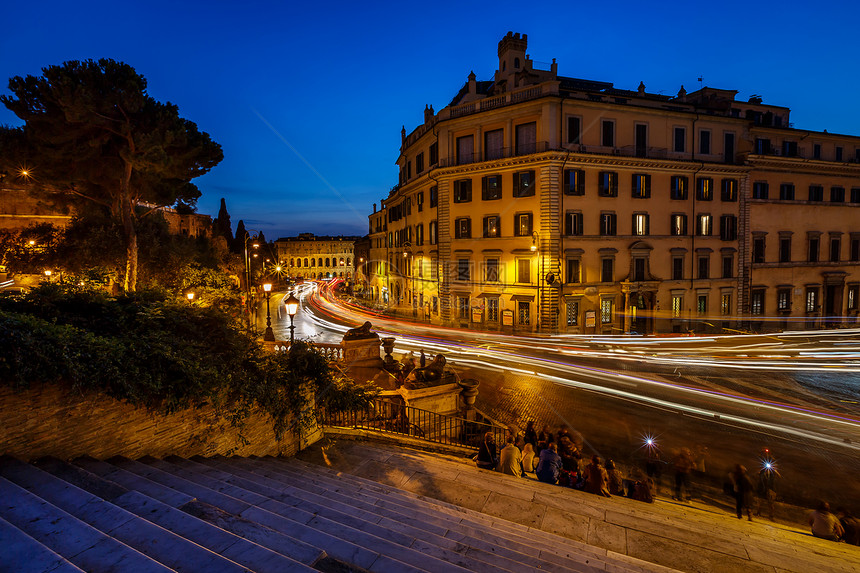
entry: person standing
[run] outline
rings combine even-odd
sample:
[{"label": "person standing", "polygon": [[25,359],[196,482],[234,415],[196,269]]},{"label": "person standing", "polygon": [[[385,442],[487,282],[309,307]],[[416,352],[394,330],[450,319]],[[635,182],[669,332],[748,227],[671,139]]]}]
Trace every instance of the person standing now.
[{"label": "person standing", "polygon": [[823,539],[834,541],[838,541],[844,533],[842,526],[838,519],[830,510],[829,502],[821,501],[817,509],[810,514],[809,522],[813,536]]},{"label": "person standing", "polygon": [[539,481],[554,484],[558,482],[559,473],[562,467],[562,461],[557,452],[557,447],[555,443],[550,443],[548,447],[541,451],[538,465],[536,470],[536,474]]},{"label": "person standing", "polygon": [[513,436],[506,437],[506,443],[505,447],[501,449],[498,470],[505,474],[512,475],[518,477],[522,477],[522,456],[519,448],[515,445]]},{"label": "person standing", "polygon": [[552,433],[549,428],[549,426],[545,424],[542,430],[538,433],[537,440],[536,455],[540,455],[541,451],[546,448],[548,448],[549,444],[554,442],[554,437]]},{"label": "person standing", "polygon": [[[673,499],[680,501],[684,501],[684,495],[688,501],[691,499],[690,490],[690,474],[694,467],[694,462],[690,450],[686,448],[682,448],[675,459],[674,467],[675,471],[675,487]],[[682,496],[682,486],[684,491]]]},{"label": "person standing", "polygon": [[731,474],[731,478],[734,488],[734,494],[736,501],[736,512],[738,520],[742,518],[743,511],[745,508],[749,521],[752,521],[751,509],[753,485],[747,474],[746,468],[740,464],[736,464],[735,469]]},{"label": "person standing", "polygon": [[775,483],[777,477],[781,477],[775,467],[770,463],[766,463],[764,467],[759,471],[757,491],[758,497],[755,515],[757,516],[761,515],[762,505],[767,505],[770,520],[774,521],[774,507],[776,498]]},{"label": "person standing", "polygon": [[526,427],[523,438],[526,444],[531,444],[532,448],[536,448],[538,441],[538,437],[537,433],[535,429],[535,424],[533,420],[529,420]]},{"label": "person standing", "polygon": [[494,470],[497,465],[496,446],[493,434],[492,432],[486,432],[484,439],[480,446],[476,461],[477,466],[480,468]]}]

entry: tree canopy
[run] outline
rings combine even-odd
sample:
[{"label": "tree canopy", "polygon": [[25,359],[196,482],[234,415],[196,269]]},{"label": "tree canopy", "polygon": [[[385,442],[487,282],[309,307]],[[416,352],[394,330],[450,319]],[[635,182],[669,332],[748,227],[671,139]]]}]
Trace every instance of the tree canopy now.
[{"label": "tree canopy", "polygon": [[128,64],[108,59],[67,62],[42,69],[43,76],[13,77],[8,84],[13,96],[0,96],[0,101],[26,123],[22,129],[5,129],[2,140],[15,142],[18,155],[15,159],[32,167],[32,184],[44,188],[66,192],[107,207],[112,215],[122,226],[126,252],[125,289],[132,292],[136,289],[138,266],[137,228],[140,218],[160,207],[175,205],[179,208],[194,206],[201,191],[190,181],[212,169],[223,157],[220,146],[192,122],[179,116],[177,105],[157,101],[146,93],[147,81]]}]

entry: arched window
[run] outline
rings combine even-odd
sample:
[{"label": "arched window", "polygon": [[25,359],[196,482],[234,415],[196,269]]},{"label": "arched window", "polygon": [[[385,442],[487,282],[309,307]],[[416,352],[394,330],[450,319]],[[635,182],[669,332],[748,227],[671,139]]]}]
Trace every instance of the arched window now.
[{"label": "arched window", "polygon": [[306,267],[310,266],[308,264],[308,260],[306,257],[304,260],[304,266]]},{"label": "arched window", "polygon": [[294,259],[291,258],[290,261],[290,267],[296,266],[294,264]]},{"label": "arched window", "polygon": [[325,260],[325,265],[326,267],[330,267],[331,266],[330,262],[330,258],[327,257]]},{"label": "arched window", "polygon": [[350,266],[352,264],[351,262],[351,258],[347,258],[346,261],[346,266]]}]

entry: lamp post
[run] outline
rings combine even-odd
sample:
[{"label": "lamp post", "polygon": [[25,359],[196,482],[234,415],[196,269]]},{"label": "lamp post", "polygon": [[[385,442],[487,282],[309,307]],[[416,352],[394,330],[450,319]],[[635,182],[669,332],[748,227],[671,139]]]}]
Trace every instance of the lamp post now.
[{"label": "lamp post", "polygon": [[186,297],[189,302],[189,303],[193,303],[193,300],[195,296],[195,293],[191,292],[186,293]]},{"label": "lamp post", "polygon": [[271,283],[266,283],[262,285],[262,287],[266,294],[267,312],[267,326],[265,330],[263,340],[269,342],[274,342],[275,340],[274,334],[271,325],[270,304],[269,302],[272,285]]},{"label": "lamp post", "polygon": [[294,343],[294,318],[298,310],[299,305],[300,301],[295,296],[292,292],[285,302],[286,309],[287,313],[290,317],[290,345],[292,346]]}]

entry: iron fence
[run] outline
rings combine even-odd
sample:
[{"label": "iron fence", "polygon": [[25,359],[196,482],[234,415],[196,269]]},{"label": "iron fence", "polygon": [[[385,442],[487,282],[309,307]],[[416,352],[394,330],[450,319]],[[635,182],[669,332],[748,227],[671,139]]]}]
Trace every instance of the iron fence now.
[{"label": "iron fence", "polygon": [[497,447],[502,448],[508,429],[480,421],[473,421],[460,417],[441,414],[409,406],[403,403],[376,398],[367,409],[343,412],[329,412],[324,406],[319,409],[319,421],[324,426],[371,430],[403,435],[440,444],[451,445],[477,450],[486,432],[491,432],[494,436]]}]

